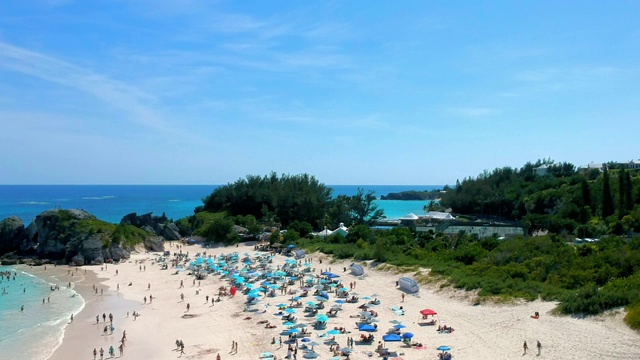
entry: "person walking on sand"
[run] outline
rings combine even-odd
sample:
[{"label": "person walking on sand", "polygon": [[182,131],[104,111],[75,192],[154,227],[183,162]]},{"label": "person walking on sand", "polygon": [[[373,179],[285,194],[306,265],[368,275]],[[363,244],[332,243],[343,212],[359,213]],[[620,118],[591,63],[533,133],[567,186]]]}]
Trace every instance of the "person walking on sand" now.
[{"label": "person walking on sand", "polygon": [[401,294],[402,302],[404,302],[405,298],[405,294],[403,293]]},{"label": "person walking on sand", "polygon": [[100,356],[100,360],[103,360],[104,353],[104,349],[102,347],[99,352]]},{"label": "person walking on sand", "polygon": [[124,347],[122,343],[119,347],[119,354],[121,358],[123,355],[123,347]]},{"label": "person walking on sand", "polygon": [[221,357],[219,352],[216,357],[216,360],[221,360]]},{"label": "person walking on sand", "polygon": [[97,356],[97,350],[95,347],[93,350],[93,359],[96,360]]},{"label": "person walking on sand", "polygon": [[109,348],[109,354],[111,358],[115,357],[115,350],[112,344]]},{"label": "person walking on sand", "polygon": [[526,355],[528,348],[528,346],[526,340],[525,340],[523,344],[523,348],[524,352],[523,355]]},{"label": "person walking on sand", "polygon": [[538,353],[537,354],[539,357],[541,354],[541,350],[542,346],[540,342],[541,341],[537,341],[537,345],[536,343]]},{"label": "person walking on sand", "polygon": [[187,303],[186,310],[186,312],[189,312],[190,308],[190,303]]}]

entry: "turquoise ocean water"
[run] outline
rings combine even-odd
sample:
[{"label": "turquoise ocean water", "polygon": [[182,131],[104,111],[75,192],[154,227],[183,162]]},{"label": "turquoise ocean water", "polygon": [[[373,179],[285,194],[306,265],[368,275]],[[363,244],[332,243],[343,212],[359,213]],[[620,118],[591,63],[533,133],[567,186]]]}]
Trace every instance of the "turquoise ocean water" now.
[{"label": "turquoise ocean water", "polygon": [[[83,209],[106,221],[118,223],[124,215],[134,212],[140,214],[152,212],[156,215],[164,213],[170,218],[176,219],[193,214],[194,208],[202,204],[202,199],[215,189],[217,185],[162,186],[132,185],[85,185],[81,186],[67,185],[0,185],[0,220],[13,215],[20,217],[26,226],[41,212],[55,207]],[[0,359],[46,359],[59,344],[63,336],[63,329],[69,321],[70,314],[79,312],[84,306],[84,300],[72,290],[65,287],[62,281],[60,291],[50,291],[51,284],[60,283],[55,277],[40,278],[10,267],[0,267],[1,271],[15,271],[17,280],[3,280],[0,284],[0,293],[6,288],[7,295],[0,295]],[[434,185],[337,185],[331,186],[334,195],[355,195],[360,187],[366,191],[374,191],[377,196],[409,190],[431,190],[443,187]],[[389,201],[377,200],[378,207],[383,209],[387,218],[399,218],[411,212],[420,215],[429,201]],[[41,299],[51,297],[51,302],[43,305]],[[20,305],[25,305],[25,312],[20,311]]]},{"label": "turquoise ocean water", "polygon": [[[71,314],[77,314],[84,306],[84,299],[53,276],[40,278],[21,270],[10,267],[0,266],[0,271],[9,271],[15,275],[15,280],[3,278],[0,284],[0,305],[0,359],[46,359],[59,345],[63,337],[64,327],[68,324]],[[60,290],[51,291],[51,286],[59,284]],[[20,310],[24,304],[24,311]],[[50,302],[46,301],[49,297]]]},{"label": "turquoise ocean water", "polygon": [[[118,223],[124,215],[134,212],[140,214],[152,212],[156,215],[161,215],[164,211],[169,218],[176,219],[193,214],[194,207],[202,205],[202,199],[213,191],[218,185],[155,185],[81,185],[0,185],[0,220],[13,215],[20,217],[27,226],[37,215],[43,211],[57,207],[68,209],[73,208],[83,209],[106,221]],[[377,197],[393,192],[412,190],[429,190],[443,188],[438,185],[330,185],[334,195],[355,195],[360,187],[366,191],[374,191]],[[412,212],[418,215],[423,214],[423,208],[429,201],[389,201],[377,200],[378,206],[385,211],[386,218],[398,218]]]}]

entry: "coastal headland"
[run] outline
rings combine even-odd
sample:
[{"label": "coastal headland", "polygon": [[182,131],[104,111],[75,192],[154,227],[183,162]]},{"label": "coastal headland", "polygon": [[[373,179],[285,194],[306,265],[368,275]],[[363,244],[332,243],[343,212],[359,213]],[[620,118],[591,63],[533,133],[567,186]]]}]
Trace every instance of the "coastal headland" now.
[{"label": "coastal headland", "polygon": [[[299,336],[298,358],[303,358],[305,344],[312,344],[318,359],[328,359],[334,356],[326,342],[333,336],[341,348],[347,347],[347,338],[357,339],[370,333],[359,331],[356,322],[362,314],[359,306],[375,298],[381,300],[379,305],[369,308],[376,312],[373,344],[355,343],[349,359],[382,358],[375,350],[383,335],[396,325],[402,324],[401,334],[412,332],[411,342],[424,345],[410,347],[400,342],[383,342],[391,356],[406,359],[438,359],[438,347],[447,346],[455,359],[508,359],[537,357],[536,341],[542,343],[540,358],[567,359],[596,359],[601,358],[640,359],[639,334],[624,324],[621,313],[613,312],[582,319],[550,314],[556,303],[539,301],[506,304],[474,303],[472,294],[434,285],[422,285],[418,295],[404,294],[395,285],[399,277],[412,275],[379,270],[365,264],[365,275],[357,277],[349,273],[349,261],[334,261],[328,256],[316,253],[307,255],[311,275],[321,277],[321,272],[330,271],[339,276],[342,286],[356,288],[348,292],[360,298],[357,303],[338,304],[336,295],[330,293],[325,310],[318,310],[318,314],[326,313],[328,308],[339,304],[338,316],[329,318],[325,329],[313,330],[314,316],[305,317],[304,306],[293,310],[296,322],[309,329],[308,342]],[[187,269],[181,270],[169,265],[165,270],[158,261],[163,253],[132,253],[131,258],[116,265],[75,267],[57,266],[58,271],[87,271],[88,275],[74,285],[86,301],[86,306],[67,327],[62,344],[52,355],[50,359],[92,358],[93,349],[103,348],[107,358],[109,346],[113,346],[118,357],[118,349],[124,330],[126,334],[123,358],[140,359],[215,359],[218,353],[224,359],[259,359],[271,353],[281,359],[287,356],[288,338],[279,304],[292,305],[291,299],[302,292],[297,282],[289,288],[295,294],[282,294],[277,289],[273,297],[261,297],[253,311],[246,311],[247,296],[239,292],[234,296],[221,296],[219,302],[211,303],[221,287],[230,288],[229,277],[214,274],[198,281]],[[189,261],[193,261],[198,253],[205,258],[236,252],[242,257],[255,255],[254,243],[247,243],[229,247],[203,248],[198,245],[182,245],[181,250],[174,241],[166,247],[172,253],[189,253]],[[426,308],[437,311],[437,324],[428,326],[419,311]],[[275,269],[284,266],[287,257],[275,254],[270,265]],[[113,314],[115,331],[103,331],[109,320],[103,321],[103,314]],[[445,325],[454,329],[452,333],[439,333],[436,327]],[[346,333],[326,335],[333,328],[344,328]],[[300,300],[305,306],[308,301],[319,302],[311,295]],[[176,340],[184,341],[184,353],[177,349]],[[528,341],[529,351],[523,356],[523,341]],[[232,342],[237,342],[237,350],[232,352]],[[33,267],[34,275],[44,269]],[[285,342],[281,347],[277,342],[280,338]],[[277,327],[265,328],[267,322]],[[531,318],[537,311],[539,318]]]}]

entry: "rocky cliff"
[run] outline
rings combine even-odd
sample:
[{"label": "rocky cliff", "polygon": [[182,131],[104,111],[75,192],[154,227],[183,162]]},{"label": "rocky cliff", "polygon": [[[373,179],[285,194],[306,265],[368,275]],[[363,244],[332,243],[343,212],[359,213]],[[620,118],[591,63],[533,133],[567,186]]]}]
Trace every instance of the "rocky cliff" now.
[{"label": "rocky cliff", "polygon": [[21,220],[15,216],[0,221],[0,256],[9,257],[14,259],[19,256],[27,256],[43,258],[77,265],[92,264],[100,264],[106,261],[118,261],[129,258],[129,254],[137,244],[143,244],[148,250],[157,251],[163,251],[164,233],[176,237],[165,229],[170,228],[171,223],[163,223],[159,235],[147,233],[129,224],[123,223],[117,225],[105,222],[82,210],[74,210],[52,209],[37,215],[33,222],[26,228]]},{"label": "rocky cliff", "polygon": [[177,226],[172,222],[169,221],[165,214],[161,216],[154,216],[150,213],[139,215],[132,213],[122,217],[121,223],[123,223],[135,226],[155,235],[160,236],[167,240],[180,240],[182,237]]}]

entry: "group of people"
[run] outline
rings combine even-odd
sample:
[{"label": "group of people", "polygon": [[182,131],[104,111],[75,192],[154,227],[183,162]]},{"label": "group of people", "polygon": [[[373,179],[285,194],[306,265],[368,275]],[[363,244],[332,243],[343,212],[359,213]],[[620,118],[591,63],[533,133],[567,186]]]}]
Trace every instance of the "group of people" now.
[{"label": "group of people", "polygon": [[[537,340],[536,343],[537,353],[538,357],[541,353],[542,346],[540,341]],[[526,339],[523,344],[523,351],[524,349],[523,355],[525,355],[527,353],[528,349],[528,345],[526,341]]]}]

